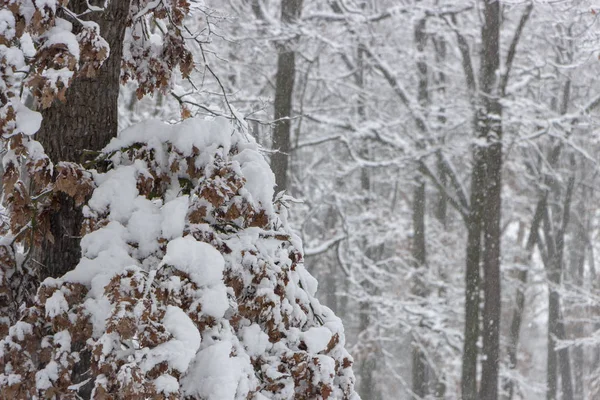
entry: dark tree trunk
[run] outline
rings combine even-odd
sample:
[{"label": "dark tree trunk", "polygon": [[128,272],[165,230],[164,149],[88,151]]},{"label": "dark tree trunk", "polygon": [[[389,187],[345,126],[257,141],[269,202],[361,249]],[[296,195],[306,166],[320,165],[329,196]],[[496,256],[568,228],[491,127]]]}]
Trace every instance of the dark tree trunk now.
[{"label": "dark tree trunk", "polygon": [[485,211],[482,218],[483,224],[483,285],[484,303],[482,315],[482,352],[483,356],[480,395],[480,399],[493,400],[498,399],[499,348],[501,304],[500,268],[501,210],[502,136],[502,125],[501,120],[502,110],[499,100],[498,75],[500,64],[500,2],[496,0],[485,0],[483,13],[484,19],[482,30],[482,59],[480,71],[480,89],[481,95],[479,100],[481,113],[478,120],[479,137],[488,141],[484,150],[485,170]]},{"label": "dark tree trunk", "polygon": [[[448,227],[447,226],[447,219],[448,201],[446,193],[440,190],[436,199],[435,214],[436,219],[441,223],[444,228]],[[440,182],[445,188],[448,181],[447,176],[446,169],[443,162],[441,154],[438,154],[437,158],[436,167],[438,174]]]},{"label": "dark tree trunk", "polygon": [[[85,15],[99,24],[101,34],[110,46],[110,56],[102,66],[94,78],[77,77],[67,91],[65,104],[56,100],[49,109],[43,110],[43,120],[41,128],[36,136],[53,162],[65,161],[82,162],[83,150],[99,151],[117,134],[118,122],[118,99],[120,80],[120,68],[124,36],[129,8],[129,2],[125,0],[108,2],[107,10],[101,13],[96,12]],[[76,266],[80,258],[79,239],[82,219],[81,208],[75,207],[74,202],[63,195],[51,220],[51,232],[54,237],[54,244],[46,243],[37,255],[37,261],[44,266],[40,277],[59,277]],[[69,1],[69,8],[78,15],[88,9],[85,0]]]},{"label": "dark tree trunk", "polygon": [[485,172],[484,168],[483,151],[477,146],[474,150],[474,159],[471,183],[470,210],[467,227],[468,231],[466,255],[465,292],[465,319],[464,342],[462,365],[461,390],[463,400],[477,400],[477,365],[478,351],[477,344],[479,336],[480,278],[481,240],[482,228],[482,217],[485,193],[484,180]]},{"label": "dark tree trunk", "polygon": [[573,400],[573,391],[569,352],[567,348],[556,351],[556,340],[565,339],[565,332],[560,309],[560,297],[559,288],[561,284],[564,260],[564,236],[570,220],[570,210],[571,200],[575,177],[571,177],[568,184],[565,201],[562,210],[562,219],[561,224],[557,232],[553,232],[550,216],[547,210],[544,215],[544,235],[547,249],[545,251],[547,255],[545,261],[549,286],[549,292],[548,305],[549,309],[548,324],[547,386],[547,400],[554,400],[558,398],[558,374],[560,374],[562,399],[567,400]]},{"label": "dark tree trunk", "polygon": [[[574,400],[570,353],[569,348],[563,348],[558,351],[559,361],[559,369],[561,381],[562,400]],[[566,339],[566,333],[562,313],[559,311],[558,332],[558,339]]]},{"label": "dark tree trunk", "polygon": [[[435,218],[446,228],[447,223],[448,201],[446,193],[441,189],[438,194],[435,209]],[[447,52],[445,38],[434,38],[433,41],[435,48],[436,61],[442,66],[446,61],[446,56]],[[447,183],[447,172],[442,158],[442,154],[438,152],[437,157],[436,168],[438,172],[440,183],[445,187]],[[440,88],[436,91],[442,96],[442,101],[445,101],[444,97],[446,82],[446,74],[442,71],[436,75],[436,86]],[[437,110],[438,114],[438,121],[441,125],[445,124],[447,119],[445,113],[445,108],[442,106]],[[439,145],[444,146],[443,139]]]},{"label": "dark tree trunk", "polygon": [[[415,269],[426,268],[426,246],[425,223],[426,199],[425,184],[419,174],[416,179],[416,186],[413,197],[413,234],[412,253]],[[428,88],[428,69],[424,54],[427,38],[425,30],[427,20],[423,18],[417,22],[414,31],[414,38],[418,54],[417,58],[418,84],[418,99],[420,107],[425,111],[429,103]],[[422,398],[427,395],[428,381],[427,372],[428,366],[417,337],[415,335],[412,351],[412,391],[417,399]],[[413,292],[418,296],[425,296],[423,284],[420,280],[420,274],[417,272]],[[422,123],[417,122],[417,127],[421,133],[425,133],[425,128]]]},{"label": "dark tree trunk", "polygon": [[[424,268],[426,265],[426,247],[425,224],[425,204],[426,200],[425,191],[425,184],[418,178],[413,200],[413,247],[412,252],[415,265],[416,268]],[[412,352],[412,391],[417,399],[424,398],[427,393],[428,384],[427,373],[427,362],[418,342],[414,342]],[[423,282],[420,281],[420,274],[416,273],[417,279],[414,283],[414,288],[413,292],[418,296],[425,296],[423,288]]]},{"label": "dark tree trunk", "polygon": [[[117,134],[118,124],[118,101],[123,43],[129,9],[129,0],[107,1],[107,9],[101,13],[95,12],[82,16],[98,23],[102,37],[107,41],[110,47],[110,55],[94,78],[77,77],[67,91],[65,104],[55,100],[51,107],[42,112],[43,122],[36,138],[41,142],[52,161],[56,163],[60,161],[83,162],[84,150],[99,151]],[[81,257],[79,244],[82,219],[81,207],[75,207],[74,201],[66,196],[61,196],[55,212],[51,217],[51,232],[54,237],[54,243],[45,243],[34,257],[43,267],[40,274],[43,279],[47,277],[58,277],[71,270],[77,265]],[[73,367],[72,378],[73,383],[83,382],[90,367],[90,353],[85,348],[85,343],[73,342],[74,350],[80,351],[80,361]],[[68,7],[76,14],[81,14],[88,8],[86,0],[71,0]],[[83,399],[90,398],[93,382],[80,386],[78,394]]]},{"label": "dark tree trunk", "polygon": [[[279,49],[277,64],[276,83],[274,105],[274,118],[276,121],[274,126],[272,147],[275,151],[271,157],[271,166],[274,172],[278,191],[289,189],[287,171],[288,173],[289,154],[291,147],[291,128],[292,104],[296,70],[294,50],[289,47],[291,43],[283,43],[278,45]],[[302,0],[282,0],[281,11],[281,20],[284,25],[290,25],[300,17],[302,5]]]},{"label": "dark tree trunk", "polygon": [[[570,219],[571,204],[575,178],[571,177],[568,183],[565,202],[563,208],[562,225],[557,235],[556,246],[556,264],[558,272],[558,278],[557,285],[561,284],[564,267],[564,257],[565,237]],[[558,351],[559,363],[559,371],[561,379],[561,384],[562,400],[573,400],[573,391],[571,365],[569,348],[563,348]],[[566,339],[566,332],[562,314],[560,307],[560,295],[557,291],[557,300],[558,314],[556,338],[560,340]]]},{"label": "dark tree trunk", "polygon": [[501,297],[500,256],[500,247],[501,229],[500,224],[501,210],[501,179],[502,157],[502,146],[499,141],[489,146],[489,156],[487,160],[488,171],[487,178],[488,184],[486,190],[487,199],[483,220],[484,242],[483,267],[483,283],[484,303],[482,315],[482,321],[483,329],[482,333],[483,343],[482,352],[483,356],[480,395],[481,399],[497,400],[498,395],[499,358],[500,340]]}]

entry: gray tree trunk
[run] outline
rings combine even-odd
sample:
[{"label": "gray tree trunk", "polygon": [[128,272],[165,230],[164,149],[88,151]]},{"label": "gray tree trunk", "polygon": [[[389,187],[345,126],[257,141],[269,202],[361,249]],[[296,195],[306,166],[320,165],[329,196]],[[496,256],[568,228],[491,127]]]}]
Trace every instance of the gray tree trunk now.
[{"label": "gray tree trunk", "polygon": [[561,382],[562,400],[573,400],[573,393],[569,351],[567,347],[556,352],[556,341],[565,338],[565,330],[562,320],[560,305],[560,297],[559,288],[561,284],[564,260],[564,237],[570,218],[570,207],[574,181],[573,176],[569,181],[564,204],[562,208],[562,219],[561,224],[557,232],[553,232],[552,225],[548,211],[544,215],[544,234],[546,245],[545,251],[547,255],[545,261],[549,285],[549,291],[548,341],[547,372],[547,400],[558,400],[558,377],[560,373]]},{"label": "gray tree trunk", "polygon": [[[517,369],[517,363],[518,345],[520,338],[520,331],[522,322],[525,303],[525,286],[527,282],[528,270],[522,267],[518,272],[517,278],[520,284],[517,288],[515,308],[512,313],[509,335],[509,342],[507,351],[510,369]],[[534,248],[538,242],[539,230],[546,204],[546,195],[537,203],[525,249],[526,253],[525,258],[520,264],[524,266],[529,266],[532,260]],[[507,400],[512,400],[514,393],[514,380],[508,379],[504,386]]]},{"label": "gray tree trunk", "polygon": [[[426,267],[426,242],[425,227],[426,197],[425,184],[421,176],[417,174],[416,185],[413,196],[413,235],[412,252],[415,268],[422,269]],[[417,21],[414,31],[414,39],[418,53],[417,57],[418,85],[418,97],[419,105],[423,110],[427,107],[429,102],[428,89],[428,69],[424,54],[427,38],[425,30],[426,26],[426,19],[424,18]],[[414,338],[412,352],[412,392],[417,399],[425,397],[428,390],[428,379],[427,375],[428,365],[417,338]],[[418,281],[414,283],[413,293],[419,296],[426,296],[422,289],[423,283]],[[426,131],[422,125],[417,122],[417,127],[422,134]],[[419,273],[416,273],[417,279],[419,281]]]},{"label": "gray tree trunk", "polygon": [[485,211],[482,216],[483,238],[483,286],[484,301],[482,315],[482,337],[483,341],[482,354],[483,355],[480,394],[480,399],[494,400],[498,398],[499,352],[501,304],[500,251],[501,228],[500,224],[501,216],[502,130],[500,96],[498,77],[500,65],[500,21],[501,17],[500,2],[496,0],[486,0],[484,6],[484,20],[482,30],[482,58],[480,72],[480,104],[482,113],[478,119],[478,137],[487,139],[487,146],[483,149],[484,155],[485,185]]},{"label": "gray tree trunk", "polygon": [[462,400],[477,400],[477,367],[478,349],[477,344],[479,337],[480,279],[480,270],[482,219],[485,192],[484,181],[484,162],[481,148],[475,147],[473,156],[474,160],[471,181],[470,210],[467,227],[468,232],[466,253],[465,294],[465,321],[461,387]]},{"label": "gray tree trunk", "polygon": [[[291,123],[293,94],[296,70],[295,51],[289,47],[291,43],[283,43],[278,45],[279,49],[277,64],[276,83],[274,105],[274,118],[276,121],[274,125],[272,147],[275,151],[271,157],[271,166],[274,172],[278,191],[284,190],[288,190],[288,172],[289,154],[291,147]],[[282,0],[281,7],[281,20],[283,25],[291,26],[300,16],[302,7],[302,0]]]}]

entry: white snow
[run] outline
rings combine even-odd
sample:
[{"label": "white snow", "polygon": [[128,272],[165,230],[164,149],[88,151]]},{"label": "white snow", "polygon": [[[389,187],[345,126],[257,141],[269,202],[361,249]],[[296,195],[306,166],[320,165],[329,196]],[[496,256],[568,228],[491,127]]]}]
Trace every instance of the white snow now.
[{"label": "white snow", "polygon": [[222,255],[213,247],[206,243],[196,241],[192,236],[186,236],[172,240],[167,246],[167,252],[163,259],[163,263],[173,266],[188,275],[197,286],[201,287],[221,282],[223,278],[224,262]]},{"label": "white snow", "polygon": [[240,164],[242,173],[246,179],[246,183],[244,187],[252,197],[251,198],[264,209],[269,214],[273,213],[272,202],[274,194],[275,177],[270,167],[264,158],[257,152],[250,149],[245,149],[232,158]]},{"label": "white snow", "polygon": [[314,354],[318,353],[326,349],[329,342],[332,336],[332,332],[328,328],[324,327],[313,327],[301,334],[301,338],[305,343],[307,347],[307,352]]},{"label": "white snow", "polygon": [[36,373],[36,386],[38,390],[48,389],[53,386],[53,382],[58,379],[58,365],[53,359],[41,370]]},{"label": "white snow", "polygon": [[178,307],[168,306],[163,320],[163,324],[167,330],[174,338],[161,346],[168,347],[172,352],[169,357],[171,366],[181,372],[185,372],[189,365],[196,355],[201,343],[201,337],[196,327],[189,317]]},{"label": "white snow", "polygon": [[162,222],[161,229],[163,237],[168,240],[174,239],[182,236],[185,225],[185,218],[188,210],[189,196],[186,195],[178,197],[168,202],[161,208]]},{"label": "white snow", "polygon": [[32,135],[36,133],[39,129],[41,125],[42,120],[42,116],[39,112],[33,111],[28,108],[20,102],[16,102],[16,122],[17,126],[16,131],[22,133],[26,135]]},{"label": "white snow", "polygon": [[75,58],[77,60],[79,60],[80,52],[79,44],[75,35],[71,32],[72,28],[72,24],[65,20],[60,18],[56,18],[56,26],[52,27],[46,34],[47,39],[42,48],[48,48],[57,45],[64,45]]},{"label": "white snow", "polygon": [[242,340],[248,354],[251,356],[255,357],[265,353],[268,347],[270,347],[269,338],[267,334],[263,332],[259,325],[255,324],[250,325],[250,326],[242,328],[242,335],[241,333]]},{"label": "white snow", "polygon": [[171,393],[177,393],[179,389],[179,384],[178,380],[174,377],[170,375],[162,375],[154,380],[154,384],[158,393],[163,393],[167,395]]},{"label": "white snow", "polygon": [[0,33],[8,40],[13,39],[16,33],[15,24],[15,19],[13,13],[6,9],[0,9]]},{"label": "white snow", "polygon": [[229,306],[226,289],[225,285],[221,284],[214,287],[204,289],[201,296],[202,313],[218,319],[222,319]]},{"label": "white snow", "polygon": [[60,290],[56,290],[46,301],[45,306],[45,313],[47,317],[52,318],[63,313],[68,311],[69,307],[67,302],[63,294]]},{"label": "white snow", "polygon": [[198,354],[194,364],[188,375],[184,378],[183,385],[185,391],[188,396],[196,396],[203,399],[210,400],[234,400],[241,377],[243,372],[241,362],[237,357],[230,357],[232,346],[231,342],[227,341],[222,341],[214,344],[204,349]]}]

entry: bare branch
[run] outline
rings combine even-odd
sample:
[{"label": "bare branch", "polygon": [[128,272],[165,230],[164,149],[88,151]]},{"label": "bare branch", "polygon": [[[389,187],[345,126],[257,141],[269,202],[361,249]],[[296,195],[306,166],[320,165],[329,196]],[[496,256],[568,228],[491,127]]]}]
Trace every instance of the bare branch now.
[{"label": "bare branch", "polygon": [[516,29],[508,51],[506,60],[505,65],[505,72],[501,79],[500,90],[501,96],[504,96],[508,82],[518,43],[521,37],[523,29],[527,22],[530,16],[533,9],[533,3],[530,3],[526,8],[522,16]]}]

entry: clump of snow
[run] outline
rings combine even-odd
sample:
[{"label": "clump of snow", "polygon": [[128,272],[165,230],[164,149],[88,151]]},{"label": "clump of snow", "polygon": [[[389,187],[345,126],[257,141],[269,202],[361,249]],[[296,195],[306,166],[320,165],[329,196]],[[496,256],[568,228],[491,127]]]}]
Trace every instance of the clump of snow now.
[{"label": "clump of snow", "polygon": [[180,388],[178,380],[174,377],[170,375],[161,375],[153,381],[155,387],[158,393],[162,393],[166,395],[173,393],[178,393]]},{"label": "clump of snow", "polygon": [[171,265],[190,276],[191,280],[199,287],[218,283],[223,279],[224,261],[222,255],[213,247],[210,244],[199,242],[190,236],[173,239],[167,246],[166,254],[162,261],[166,264]]},{"label": "clump of snow", "polygon": [[52,318],[56,317],[56,316],[68,311],[68,304],[63,294],[60,290],[56,290],[51,297],[47,299],[45,306],[45,313],[47,317]]},{"label": "clump of snow", "polygon": [[28,108],[21,103],[17,102],[16,116],[17,132],[21,132],[27,135],[32,135],[36,133],[39,129],[41,125],[42,120],[42,116],[39,112],[33,111]]},{"label": "clump of snow", "polygon": [[269,338],[267,334],[263,332],[259,325],[253,324],[250,326],[242,328],[241,337],[247,352],[250,356],[255,357],[259,356],[265,353],[267,349],[270,345]]},{"label": "clump of snow", "polygon": [[304,341],[307,347],[308,352],[317,354],[326,349],[329,342],[332,336],[332,332],[328,328],[324,327],[312,327],[301,335],[302,340]]},{"label": "clump of snow", "polygon": [[242,398],[238,395],[238,388],[245,378],[244,363],[248,368],[247,360],[240,359],[239,357],[231,357],[232,345],[230,341],[222,341],[214,344],[204,349],[198,353],[193,367],[183,383],[184,389],[188,395],[210,400],[220,400]]},{"label": "clump of snow", "polygon": [[189,364],[200,347],[201,341],[201,336],[193,322],[181,308],[168,305],[163,322],[166,329],[172,334],[173,338],[181,344],[181,351],[173,355],[174,361],[173,367],[182,372],[186,371]]},{"label": "clump of snow", "polygon": [[188,210],[189,200],[189,196],[186,195],[178,197],[168,202],[161,208],[162,222],[161,226],[162,236],[163,237],[168,240],[174,239],[182,236],[185,226],[185,218]]}]

